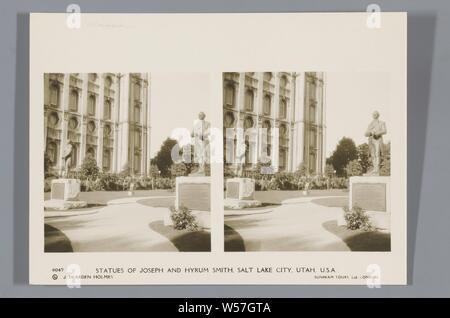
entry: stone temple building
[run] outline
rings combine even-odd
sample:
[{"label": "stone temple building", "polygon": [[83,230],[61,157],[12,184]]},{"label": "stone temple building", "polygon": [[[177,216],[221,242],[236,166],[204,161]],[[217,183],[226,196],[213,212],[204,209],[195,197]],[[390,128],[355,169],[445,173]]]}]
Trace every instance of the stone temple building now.
[{"label": "stone temple building", "polygon": [[[260,160],[263,148],[276,171],[285,171],[292,172],[298,169],[301,164],[305,165],[310,174],[314,175],[324,173],[326,156],[325,141],[326,136],[325,115],[325,77],[323,73],[309,72],[258,72],[254,73],[223,73],[223,98],[224,150],[225,162],[231,162],[226,158],[234,158],[237,147],[226,147],[232,145],[236,138],[231,135],[226,135],[226,128],[243,128],[246,147],[245,154],[245,169],[249,169]],[[266,133],[256,133],[266,127]],[[255,133],[247,133],[254,130]]]},{"label": "stone temple building", "polygon": [[63,168],[63,160],[62,155],[67,143],[71,140],[73,147],[71,169],[75,170],[79,168],[87,156],[95,158],[99,167],[105,172],[127,172],[131,175],[146,175],[149,169],[150,149],[150,79],[148,73],[131,73],[127,74],[111,73],[73,73],[69,74],[55,73],[44,74],[44,133],[46,145],[45,151],[49,161],[50,171],[60,173]]}]

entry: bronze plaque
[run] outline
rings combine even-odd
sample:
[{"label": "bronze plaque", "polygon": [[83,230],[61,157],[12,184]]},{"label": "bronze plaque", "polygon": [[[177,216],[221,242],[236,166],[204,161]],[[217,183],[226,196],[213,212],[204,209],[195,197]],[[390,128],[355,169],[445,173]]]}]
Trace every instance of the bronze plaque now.
[{"label": "bronze plaque", "polygon": [[235,199],[239,199],[239,182],[227,182],[227,188],[226,197],[229,198]]},{"label": "bronze plaque", "polygon": [[184,206],[191,210],[206,211],[211,211],[210,202],[210,183],[180,183],[178,191],[178,206]]},{"label": "bronze plaque", "polygon": [[353,183],[352,188],[352,206],[358,206],[366,210],[373,211],[379,211],[386,212],[387,209],[386,204],[386,183]]},{"label": "bronze plaque", "polygon": [[64,200],[64,196],[65,184],[63,183],[53,183],[51,189],[51,199],[55,199]]}]

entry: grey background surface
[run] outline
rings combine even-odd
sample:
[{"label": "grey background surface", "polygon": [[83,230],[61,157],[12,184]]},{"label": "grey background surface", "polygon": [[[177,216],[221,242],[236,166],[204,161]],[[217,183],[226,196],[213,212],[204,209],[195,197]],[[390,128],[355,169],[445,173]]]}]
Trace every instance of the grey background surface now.
[{"label": "grey background surface", "polygon": [[[450,116],[450,42],[448,36],[450,28],[450,2],[445,0],[401,0],[371,1],[349,0],[334,1],[316,0],[303,1],[287,0],[268,1],[232,0],[158,0],[146,1],[130,0],[90,1],[17,0],[0,2],[0,26],[1,38],[0,61],[0,134],[1,138],[0,191],[0,297],[221,297],[450,297],[450,211],[449,207],[450,191],[450,149],[448,140]],[[409,286],[388,286],[377,289],[351,286],[160,286],[84,287],[77,289],[28,285],[28,210],[29,82],[28,70],[29,46],[29,12],[65,12],[68,4],[77,2],[83,12],[137,13],[142,12],[330,12],[365,11],[367,4],[377,2],[383,11],[408,11],[408,280]]]}]

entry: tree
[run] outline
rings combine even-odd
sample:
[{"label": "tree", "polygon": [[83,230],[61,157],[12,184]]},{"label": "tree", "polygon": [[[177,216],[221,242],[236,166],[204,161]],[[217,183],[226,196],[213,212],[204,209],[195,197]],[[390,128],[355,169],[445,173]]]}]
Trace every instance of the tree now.
[{"label": "tree", "polygon": [[347,177],[356,176],[361,176],[363,172],[362,166],[361,165],[358,159],[354,159],[348,163],[345,170],[346,170]]},{"label": "tree", "polygon": [[186,176],[188,173],[188,169],[185,163],[181,162],[182,163],[173,163],[170,169],[171,177],[175,177]]},{"label": "tree", "polygon": [[97,164],[96,160],[92,157],[91,156],[87,156],[84,160],[80,168],[80,175],[82,179],[87,180],[96,180],[99,175],[100,171],[100,169],[97,165]]},{"label": "tree", "polygon": [[362,169],[362,173],[366,173],[371,167],[372,166],[371,162],[370,155],[369,147],[367,143],[363,143],[357,147],[358,157],[358,159]]},{"label": "tree", "polygon": [[177,144],[177,141],[169,138],[167,138],[162,144],[160,149],[155,157],[151,160],[151,164],[152,164],[156,165],[161,173],[161,176],[166,177],[170,177],[170,167],[172,166],[173,162],[171,155],[172,148]]},{"label": "tree", "polygon": [[330,156],[330,161],[336,171],[337,176],[341,177],[345,177],[346,173],[345,168],[349,162],[358,158],[358,154],[357,149],[354,142],[351,138],[343,137],[339,142],[331,157]]},{"label": "tree", "polygon": [[335,173],[334,170],[334,166],[333,168],[332,164],[327,163],[325,169],[325,176],[329,178],[333,177]]},{"label": "tree", "polygon": [[160,173],[159,169],[158,168],[155,164],[150,164],[149,173],[149,177],[154,178],[159,177]]},{"label": "tree", "polygon": [[302,162],[298,167],[298,168],[296,172],[297,175],[301,177],[303,177],[307,175],[308,173],[306,172],[308,172],[305,164]]}]

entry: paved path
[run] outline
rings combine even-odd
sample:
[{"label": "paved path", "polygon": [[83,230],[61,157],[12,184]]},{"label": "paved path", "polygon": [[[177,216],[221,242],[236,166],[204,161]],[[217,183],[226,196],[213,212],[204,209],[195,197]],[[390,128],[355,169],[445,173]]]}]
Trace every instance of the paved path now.
[{"label": "paved path", "polygon": [[100,209],[98,213],[85,215],[51,218],[46,218],[45,223],[62,231],[70,241],[74,252],[122,252],[145,251],[178,251],[174,245],[167,238],[152,230],[149,226],[151,222],[162,220],[168,208],[148,207],[136,202],[140,200],[147,199],[167,198],[169,196],[152,196],[150,197],[133,197],[117,199],[109,201],[107,206]]},{"label": "paved path", "polygon": [[322,225],[325,221],[335,220],[342,212],[342,208],[324,207],[311,202],[312,200],[329,197],[325,196],[323,197],[303,197],[291,199],[283,201],[281,206],[274,208],[272,212],[257,215],[235,216],[225,217],[225,224],[231,227],[239,233],[244,241],[246,251],[348,251],[350,250],[342,240],[333,234],[324,229]]}]

